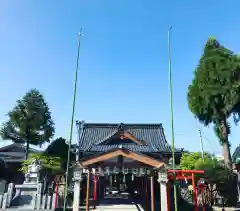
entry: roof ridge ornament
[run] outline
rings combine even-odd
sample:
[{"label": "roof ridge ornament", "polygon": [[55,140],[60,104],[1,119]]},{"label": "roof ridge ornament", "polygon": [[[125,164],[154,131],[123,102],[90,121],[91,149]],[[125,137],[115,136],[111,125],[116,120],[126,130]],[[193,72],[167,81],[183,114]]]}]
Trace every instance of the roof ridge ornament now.
[{"label": "roof ridge ornament", "polygon": [[124,130],[125,128],[125,127],[124,123],[120,123],[118,126],[118,130]]}]

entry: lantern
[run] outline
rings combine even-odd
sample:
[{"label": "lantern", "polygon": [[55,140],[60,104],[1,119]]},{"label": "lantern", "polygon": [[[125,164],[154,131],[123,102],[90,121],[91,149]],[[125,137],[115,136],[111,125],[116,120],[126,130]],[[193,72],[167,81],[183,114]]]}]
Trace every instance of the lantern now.
[{"label": "lantern", "polygon": [[115,174],[119,174],[120,170],[120,169],[115,166],[113,169],[113,173]]},{"label": "lantern", "polygon": [[103,176],[104,174],[104,172],[101,167],[98,167],[97,172],[97,173],[99,176]]},{"label": "lantern", "polygon": [[159,182],[166,182],[168,179],[168,175],[166,170],[162,170],[164,171],[160,171],[158,174],[158,178],[159,176],[158,181]]},{"label": "lantern", "polygon": [[137,168],[133,168],[132,171],[132,172],[133,175],[137,175],[138,173],[138,169]]},{"label": "lantern", "polygon": [[110,173],[110,168],[109,167],[105,167],[104,170],[104,175],[108,175],[109,177]]},{"label": "lantern", "polygon": [[139,173],[140,177],[141,176],[145,175],[146,171],[146,169],[144,168],[140,168]]},{"label": "lantern", "polygon": [[128,173],[128,168],[124,168],[123,166],[122,170],[123,176],[123,183],[127,182],[126,181],[126,176]]},{"label": "lantern", "polygon": [[138,169],[137,168],[133,168],[132,171],[132,181],[134,181],[134,176],[137,176],[138,172]]},{"label": "lantern", "polygon": [[117,178],[117,176],[115,175],[119,174],[120,171],[119,168],[118,169],[115,165],[113,169],[114,177],[114,181],[116,184]]},{"label": "lantern", "polygon": [[151,170],[149,169],[147,169],[147,175],[151,175]]},{"label": "lantern", "polygon": [[82,175],[82,170],[80,169],[76,169],[74,172],[74,180],[80,180]]},{"label": "lantern", "polygon": [[128,168],[122,168],[122,173],[125,174],[123,175],[128,174]]}]

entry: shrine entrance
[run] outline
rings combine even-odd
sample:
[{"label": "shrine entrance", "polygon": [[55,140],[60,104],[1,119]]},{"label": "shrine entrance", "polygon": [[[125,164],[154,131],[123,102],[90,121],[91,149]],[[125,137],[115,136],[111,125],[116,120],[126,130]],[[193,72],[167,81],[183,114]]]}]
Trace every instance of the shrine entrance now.
[{"label": "shrine entrance", "polygon": [[[143,154],[136,153],[126,149],[118,148],[119,149],[112,150],[106,153],[98,154],[97,156],[93,156],[80,160],[76,168],[74,177],[75,181],[74,190],[74,194],[73,211],[78,210],[80,202],[84,200],[85,202],[86,211],[88,211],[90,206],[96,207],[107,204],[131,204],[135,203],[136,206],[140,206],[145,208],[136,208],[136,210],[156,211],[157,202],[160,203],[160,198],[159,194],[161,188],[165,200],[161,201],[167,209],[167,190],[165,184],[165,190],[160,187],[162,184],[159,179],[159,173],[166,164],[163,162]],[[80,192],[80,188],[85,191]],[[157,185],[159,181],[161,185]]]}]

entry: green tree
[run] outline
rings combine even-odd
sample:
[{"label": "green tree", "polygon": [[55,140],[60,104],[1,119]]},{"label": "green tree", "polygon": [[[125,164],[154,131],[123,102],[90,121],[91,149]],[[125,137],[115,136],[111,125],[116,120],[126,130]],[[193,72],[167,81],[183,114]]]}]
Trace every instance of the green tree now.
[{"label": "green tree", "polygon": [[196,168],[196,166],[199,162],[212,160],[214,157],[210,154],[205,152],[204,155],[204,161],[202,158],[202,153],[198,152],[194,152],[192,153],[183,153],[181,158],[180,167],[181,169],[186,170],[195,170]]},{"label": "green tree", "polygon": [[[43,154],[47,156],[58,157],[60,157],[62,162],[61,164],[63,169],[66,169],[67,165],[68,152],[69,146],[66,142],[66,139],[59,137],[50,143],[50,144],[44,152]],[[74,146],[71,146],[70,159],[70,161],[75,161],[75,155],[72,151],[74,150],[73,147]]]},{"label": "green tree", "polygon": [[37,145],[41,145],[45,142],[49,142],[55,132],[54,123],[51,117],[51,113],[47,104],[44,99],[43,95],[36,89],[32,89],[24,95],[22,99],[17,101],[16,106],[8,114],[8,121],[4,122],[0,130],[0,134],[3,139],[9,139],[17,143],[26,144],[26,159],[28,158],[29,144]]},{"label": "green tree", "polygon": [[217,195],[216,193],[217,193],[225,199],[225,203],[229,205],[233,205],[235,204],[237,199],[236,198],[237,195],[236,190],[236,175],[229,170],[229,169],[222,165],[222,162],[217,160],[216,157],[210,154],[206,153],[205,153],[204,158],[203,160],[200,152],[196,152],[192,153],[184,153],[181,159],[180,166],[181,169],[198,170],[204,170],[204,175],[197,175],[196,180],[196,182],[199,178],[204,177],[207,181],[209,185],[209,189],[211,194],[211,203],[213,203]]},{"label": "green tree", "polygon": [[195,71],[195,75],[191,85],[188,87],[188,104],[191,111],[198,120],[207,126],[213,122],[216,134],[223,149],[224,161],[225,165],[230,169],[232,168],[232,164],[230,150],[230,143],[228,137],[230,133],[230,126],[228,120],[232,114],[236,124],[239,120],[240,102],[240,69],[238,56],[228,49],[223,46],[215,39],[209,38],[205,46],[203,54]]},{"label": "green tree", "polygon": [[33,160],[33,159],[37,159],[37,160],[41,161],[41,162],[46,173],[47,174],[52,173],[50,174],[62,173],[63,171],[63,169],[61,167],[61,162],[62,162],[60,157],[54,157],[48,156],[41,154],[30,153],[28,159],[23,162],[21,167],[20,170],[21,171],[25,173],[29,172],[28,171],[28,169]]}]

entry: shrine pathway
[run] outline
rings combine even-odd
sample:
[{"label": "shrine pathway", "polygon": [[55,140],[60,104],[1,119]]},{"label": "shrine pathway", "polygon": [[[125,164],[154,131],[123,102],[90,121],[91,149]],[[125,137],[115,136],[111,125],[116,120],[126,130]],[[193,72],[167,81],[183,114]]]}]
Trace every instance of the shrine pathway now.
[{"label": "shrine pathway", "polygon": [[142,207],[138,203],[137,204],[135,200],[131,199],[106,199],[101,201],[99,206],[97,206],[95,210],[98,211],[144,211]]}]

